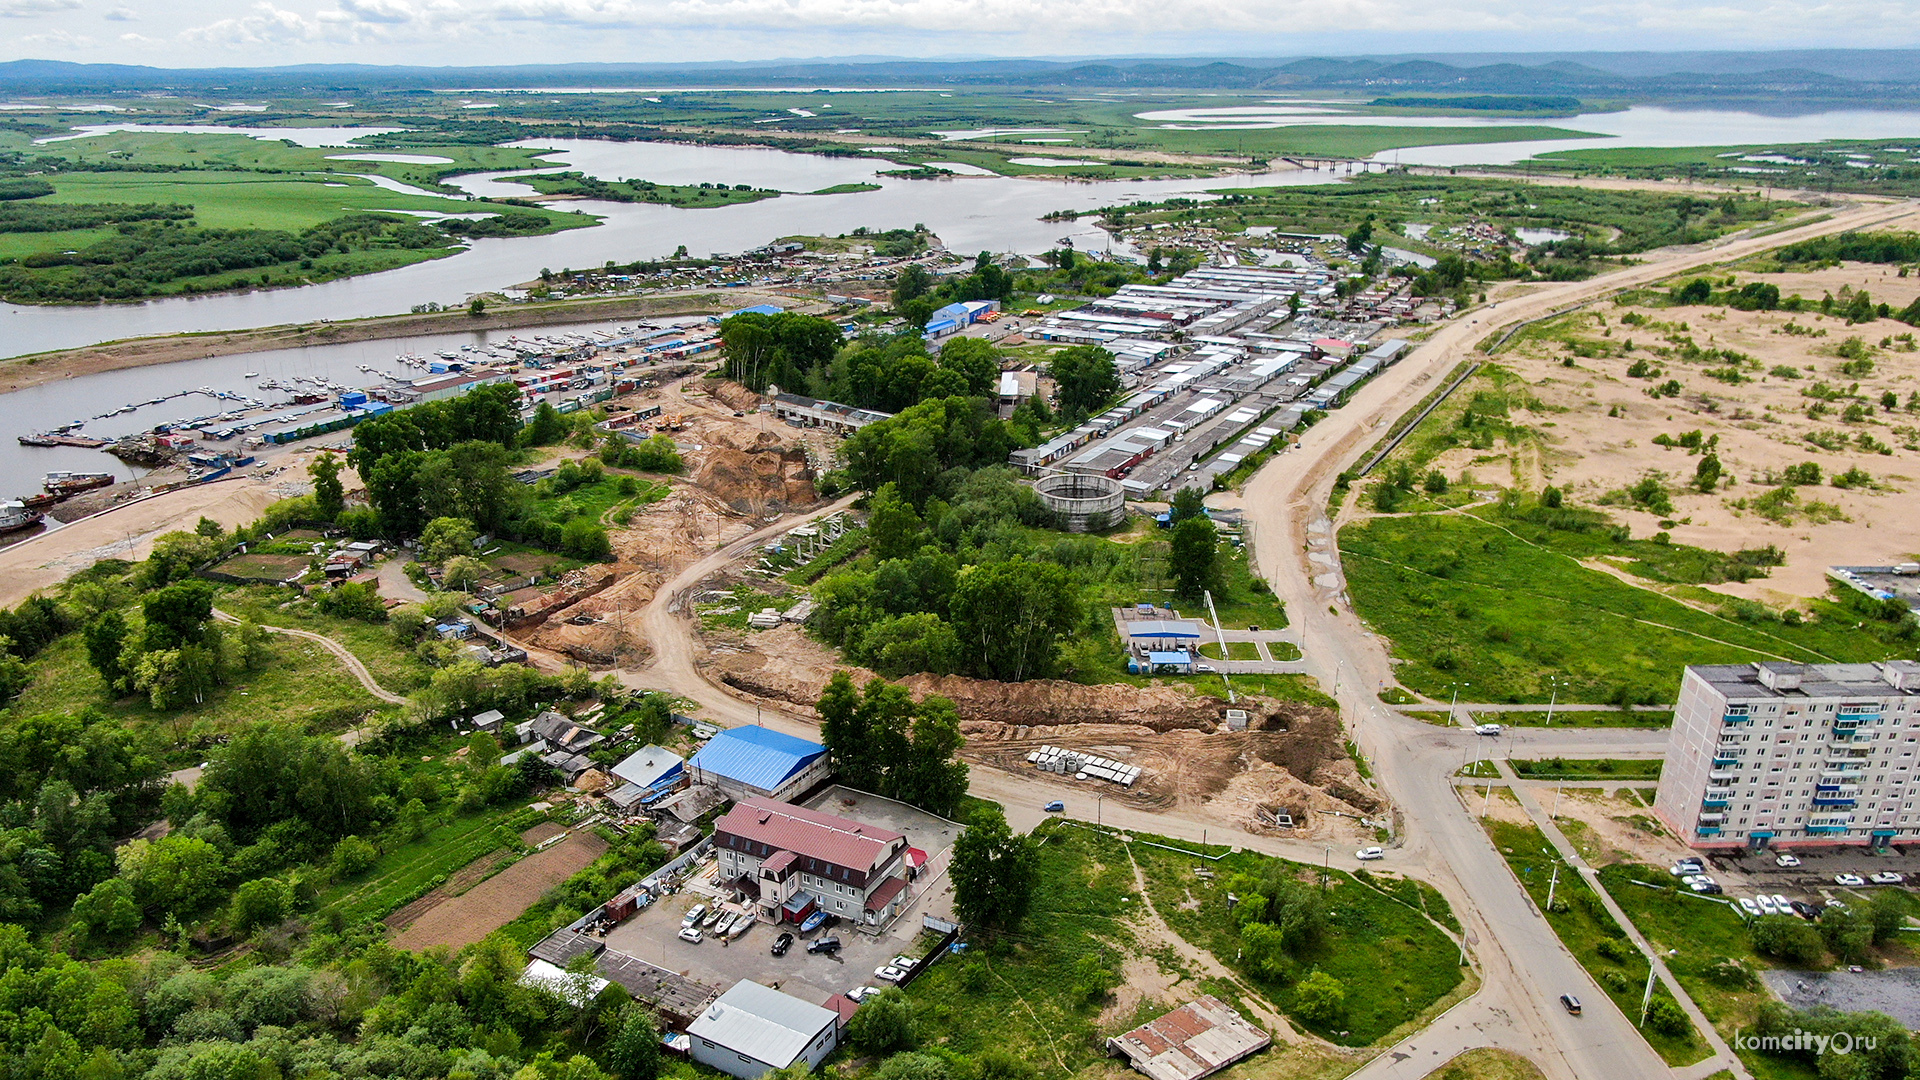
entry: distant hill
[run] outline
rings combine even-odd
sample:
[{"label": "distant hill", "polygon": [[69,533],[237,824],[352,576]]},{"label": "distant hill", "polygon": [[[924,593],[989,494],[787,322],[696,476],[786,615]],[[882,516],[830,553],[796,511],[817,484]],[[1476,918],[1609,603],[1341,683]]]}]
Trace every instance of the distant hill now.
[{"label": "distant hill", "polygon": [[690,86],[787,85],[1147,88],[1273,90],[1351,90],[1387,96],[1423,93],[1573,96],[1633,99],[1796,97],[1880,103],[1920,98],[1920,50],[1803,50],[1768,52],[1486,54],[1253,58],[1117,58],[1081,61],[1014,59],[931,61],[879,58],[780,61],[767,63],[581,64],[474,67],[420,67],[349,65],[187,69],[33,60],[0,63],[0,89],[17,94],[175,89],[247,94],[450,90],[476,87],[629,86],[663,82]]}]

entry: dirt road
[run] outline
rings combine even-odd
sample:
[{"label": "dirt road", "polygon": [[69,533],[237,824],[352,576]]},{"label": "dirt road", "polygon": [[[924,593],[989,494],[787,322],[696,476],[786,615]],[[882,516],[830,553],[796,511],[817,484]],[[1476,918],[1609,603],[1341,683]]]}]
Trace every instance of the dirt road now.
[{"label": "dirt road", "polygon": [[[271,634],[295,637],[315,642],[334,655],[370,694],[390,704],[405,704],[408,698],[391,693],[380,686],[359,658],[340,643],[322,634],[298,629],[261,624],[261,629]],[[219,621],[236,624],[241,621],[238,617],[218,609],[214,609],[214,617]]]},{"label": "dirt road", "polygon": [[[1346,598],[1335,532],[1325,513],[1335,476],[1354,465],[1396,419],[1495,331],[1666,276],[1816,236],[1888,223],[1914,214],[1912,203],[1846,208],[1823,220],[1759,237],[1737,237],[1708,246],[1655,253],[1643,264],[1584,282],[1552,285],[1465,315],[1416,348],[1404,361],[1360,389],[1350,403],[1307,431],[1299,446],[1279,456],[1248,483],[1241,499],[1254,532],[1254,558],[1308,642],[1307,666],[1335,695],[1405,826],[1396,854],[1402,863],[1418,867],[1447,896],[1476,940],[1484,981],[1481,993],[1357,1074],[1367,1077],[1418,1078],[1464,1049],[1489,1044],[1527,1054],[1554,1077],[1664,1078],[1673,1075],[1564,948],[1516,883],[1479,825],[1466,814],[1447,775],[1458,766],[1465,736],[1421,723],[1380,704],[1374,693],[1395,680],[1386,644],[1358,620]],[[1554,1002],[1567,991],[1591,1003],[1583,1018],[1568,1017]],[[1738,1061],[1715,1059],[1715,1065],[1746,1075]]]}]

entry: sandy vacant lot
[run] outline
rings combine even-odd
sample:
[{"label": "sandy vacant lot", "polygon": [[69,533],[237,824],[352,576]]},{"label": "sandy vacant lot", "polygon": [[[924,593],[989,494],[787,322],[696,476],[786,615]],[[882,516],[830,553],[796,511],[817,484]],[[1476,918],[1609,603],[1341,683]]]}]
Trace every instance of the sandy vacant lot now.
[{"label": "sandy vacant lot", "polygon": [[[1516,446],[1450,449],[1435,462],[1452,477],[1471,470],[1477,479],[1534,490],[1554,483],[1580,504],[1591,504],[1655,471],[1664,473],[1674,509],[1670,519],[1623,505],[1606,508],[1644,537],[1671,521],[1674,541],[1725,551],[1776,544],[1788,562],[1752,583],[1715,586],[1722,591],[1779,604],[1825,593],[1828,565],[1899,563],[1920,549],[1920,509],[1909,494],[1920,481],[1920,411],[1909,411],[1907,398],[1920,389],[1920,351],[1914,351],[1915,328],[1889,318],[1850,326],[1842,318],[1814,313],[1748,312],[1713,306],[1667,307],[1605,302],[1566,318],[1552,334],[1509,347],[1495,361],[1523,377],[1536,399],[1510,416],[1534,434]],[[1850,264],[1813,273],[1738,273],[1737,282],[1763,281],[1816,302],[1830,292],[1843,304],[1858,289],[1899,311],[1920,295],[1920,277],[1900,278],[1891,267]],[[1654,442],[1693,431],[1718,442],[1715,452],[1735,483],[1707,495],[1690,488],[1700,454]],[[1822,482],[1795,488],[1799,508],[1768,518],[1751,501],[1781,484],[1788,466],[1817,463]],[[1868,348],[1871,371],[1842,372],[1841,345],[1854,337]],[[1872,487],[1836,488],[1830,479],[1855,467],[1871,475]],[[1672,380],[1681,387],[1677,397],[1649,395]],[[1837,397],[1825,402],[1807,394],[1822,384]],[[1892,411],[1880,404],[1887,391],[1898,399]],[[1648,365],[1640,378],[1627,374],[1636,362]]]}]

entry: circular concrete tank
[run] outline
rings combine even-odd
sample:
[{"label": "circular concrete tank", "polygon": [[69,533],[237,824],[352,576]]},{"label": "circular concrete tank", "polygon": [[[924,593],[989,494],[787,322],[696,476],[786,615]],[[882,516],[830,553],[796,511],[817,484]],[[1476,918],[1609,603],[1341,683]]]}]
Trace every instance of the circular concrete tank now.
[{"label": "circular concrete tank", "polygon": [[1062,527],[1070,532],[1083,532],[1110,527],[1119,523],[1124,515],[1125,495],[1120,482],[1100,474],[1062,473],[1048,474],[1035,481],[1034,488],[1044,505],[1058,516]]}]

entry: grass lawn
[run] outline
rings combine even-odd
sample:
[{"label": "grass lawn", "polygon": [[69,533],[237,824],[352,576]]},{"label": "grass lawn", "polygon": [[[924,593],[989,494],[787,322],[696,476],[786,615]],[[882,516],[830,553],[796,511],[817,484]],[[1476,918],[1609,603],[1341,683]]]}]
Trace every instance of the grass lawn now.
[{"label": "grass lawn", "polygon": [[1660,775],[1663,762],[1659,760],[1621,759],[1574,759],[1555,758],[1542,760],[1515,759],[1508,762],[1516,774],[1527,779],[1546,780],[1657,780]]},{"label": "grass lawn", "polygon": [[[1563,866],[1553,887],[1555,905],[1550,912],[1547,905],[1552,863],[1544,852],[1549,846],[1545,837],[1536,827],[1486,819],[1482,823],[1539,910],[1547,913],[1547,918],[1561,940],[1628,1017],[1637,1018],[1650,967],[1603,906],[1594,890],[1577,874]],[[1691,1030],[1683,1037],[1666,1036],[1644,1028],[1641,1033],[1669,1065],[1684,1065],[1703,1059],[1711,1052],[1704,1040]],[[1671,994],[1656,981],[1654,998],[1671,1000]],[[1605,942],[1619,942],[1605,947],[1625,959],[1611,959],[1600,952]]]},{"label": "grass lawn", "polygon": [[1549,676],[1562,677],[1560,699],[1583,702],[1615,700],[1672,701],[1685,664],[1741,663],[1778,657],[1810,662],[1828,659],[1864,660],[1891,652],[1871,635],[1839,633],[1839,618],[1823,618],[1803,627],[1758,626],[1702,611],[1580,564],[1575,558],[1496,524],[1461,513],[1376,518],[1341,530],[1342,558],[1358,612],[1393,641],[1401,683],[1428,696],[1445,696],[1452,681],[1471,683],[1473,696],[1482,701],[1546,702],[1550,695]]},{"label": "grass lawn", "polygon": [[[324,178],[301,174],[275,175],[251,172],[190,171],[169,173],[68,173],[55,178],[56,192],[40,201],[65,204],[112,203],[138,204],[151,203],[192,205],[197,223],[208,228],[257,228],[299,231],[352,212],[393,210],[464,214],[493,208],[459,199],[422,196],[387,190],[353,175]],[[35,250],[51,250],[50,244]]]},{"label": "grass lawn", "polygon": [[[1268,630],[1285,628],[1288,624],[1284,608],[1265,581],[1254,576],[1249,565],[1247,551],[1243,546],[1222,545],[1218,562],[1222,587],[1214,595],[1215,607],[1223,629],[1245,629],[1256,626]],[[1202,613],[1202,609],[1196,605],[1195,613]]]},{"label": "grass lawn", "polygon": [[261,720],[279,720],[314,733],[343,731],[364,715],[394,708],[371,697],[334,656],[316,643],[274,636],[267,641],[268,661],[259,671],[236,671],[201,704],[173,711],[154,711],[143,695],[112,700],[97,672],[89,664],[80,634],[70,634],[56,642],[34,660],[34,679],[14,704],[18,714],[65,713],[92,706],[136,728],[163,728],[185,765],[204,759],[204,748],[243,726]]},{"label": "grass lawn", "polygon": [[545,817],[516,803],[449,818],[450,807],[420,839],[388,850],[368,872],[333,885],[319,894],[315,907],[337,911],[349,922],[382,918],[444,882],[448,876],[479,857],[504,848],[511,854],[489,870],[488,876],[504,868],[526,850],[517,835]]},{"label": "grass lawn", "polygon": [[[1665,960],[1675,977],[1721,1034],[1730,1039],[1737,1028],[1752,1026],[1758,1007],[1772,997],[1758,982],[1750,982],[1751,972],[1773,966],[1752,951],[1744,921],[1731,907],[1672,888],[1673,879],[1661,868],[1617,863],[1600,870],[1600,881],[1653,947],[1677,952]],[[1740,1056],[1761,1080],[1798,1080],[1815,1076],[1814,1070],[1792,1060],[1752,1051],[1740,1051]],[[1649,888],[1634,882],[1648,882],[1660,888]]]},{"label": "grass lawn", "polygon": [[225,590],[217,601],[225,611],[264,625],[298,629],[322,634],[347,647],[366,667],[383,689],[402,695],[427,685],[433,669],[397,643],[385,625],[324,615],[305,601],[282,608],[290,593],[286,590],[266,587]]},{"label": "grass lawn", "polygon": [[1255,660],[1261,659],[1257,645],[1252,642],[1227,642],[1226,655],[1222,658],[1220,646],[1217,642],[1205,642],[1198,647],[1201,655],[1210,659]]},{"label": "grass lawn", "polygon": [[1670,710],[1623,710],[1610,708],[1595,710],[1558,710],[1553,713],[1551,724],[1547,724],[1545,711],[1490,713],[1481,718],[1512,727],[1593,727],[1661,728],[1671,727],[1673,714]]},{"label": "grass lawn", "polygon": [[[1347,1011],[1343,1019],[1323,1027],[1306,1023],[1292,1011],[1291,987],[1268,982],[1237,966],[1241,933],[1226,903],[1225,879],[1234,874],[1262,875],[1278,859],[1250,852],[1234,852],[1206,867],[1219,875],[1210,881],[1194,876],[1197,858],[1136,843],[1132,854],[1146,874],[1156,910],[1180,936],[1212,953],[1262,991],[1297,1024],[1342,1045],[1362,1046],[1381,1042],[1448,995],[1463,981],[1456,946],[1433,922],[1452,924],[1453,915],[1437,892],[1420,883],[1375,876],[1378,885],[1339,871],[1328,876],[1329,933],[1322,943],[1297,960],[1300,975],[1317,968],[1339,979],[1347,989]],[[1316,878],[1322,871],[1303,864],[1292,864],[1303,877]]]}]

